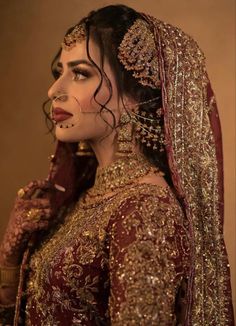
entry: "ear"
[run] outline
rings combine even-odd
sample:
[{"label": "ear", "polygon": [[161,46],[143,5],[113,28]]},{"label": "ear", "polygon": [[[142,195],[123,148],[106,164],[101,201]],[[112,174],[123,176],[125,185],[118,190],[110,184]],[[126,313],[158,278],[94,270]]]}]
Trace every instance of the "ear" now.
[{"label": "ear", "polygon": [[124,110],[134,111],[137,106],[138,102],[132,97],[128,95],[124,95],[126,96],[123,96],[123,104],[121,99],[121,108]]}]

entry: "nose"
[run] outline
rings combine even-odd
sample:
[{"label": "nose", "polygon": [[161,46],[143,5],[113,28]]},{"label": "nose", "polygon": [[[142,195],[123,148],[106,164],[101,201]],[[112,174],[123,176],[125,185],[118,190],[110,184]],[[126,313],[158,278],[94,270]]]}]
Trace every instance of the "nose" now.
[{"label": "nose", "polygon": [[52,101],[54,98],[56,93],[56,89],[55,84],[58,82],[56,81],[55,81],[48,90],[48,96]]},{"label": "nose", "polygon": [[57,100],[66,101],[68,96],[66,91],[63,87],[62,83],[61,83],[60,79],[59,79],[55,81],[49,89],[48,92],[48,97],[52,100]]}]

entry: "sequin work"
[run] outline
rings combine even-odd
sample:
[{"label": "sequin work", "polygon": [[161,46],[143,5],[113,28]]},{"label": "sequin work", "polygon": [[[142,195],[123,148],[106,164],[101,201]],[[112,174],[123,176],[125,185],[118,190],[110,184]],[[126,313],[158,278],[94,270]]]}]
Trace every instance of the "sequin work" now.
[{"label": "sequin work", "polygon": [[27,311],[27,325],[154,325],[174,325],[176,319],[175,308],[175,299],[182,280],[187,273],[188,257],[188,244],[186,227],[182,211],[170,189],[147,184],[138,184],[124,188],[117,194],[107,199],[101,199],[93,203],[86,200],[86,194],[80,199],[59,229],[45,241],[32,257],[30,264],[31,269],[27,289],[28,296]]},{"label": "sequin work", "polygon": [[218,141],[213,133],[212,123],[218,124],[218,114],[213,92],[207,74],[205,64],[205,57],[195,41],[181,30],[166,23],[147,15],[142,15],[152,25],[155,32],[155,40],[159,50],[160,74],[163,85],[163,105],[165,120],[165,137],[166,149],[169,154],[169,166],[172,172],[175,188],[185,203],[187,217],[191,226],[191,248],[192,270],[190,274],[190,283],[188,299],[193,303],[187,315],[186,325],[213,325],[224,326],[233,325],[230,284],[230,277],[228,261],[224,243],[222,226],[223,222],[222,213],[223,202],[222,193],[222,180],[219,151],[217,152]]}]

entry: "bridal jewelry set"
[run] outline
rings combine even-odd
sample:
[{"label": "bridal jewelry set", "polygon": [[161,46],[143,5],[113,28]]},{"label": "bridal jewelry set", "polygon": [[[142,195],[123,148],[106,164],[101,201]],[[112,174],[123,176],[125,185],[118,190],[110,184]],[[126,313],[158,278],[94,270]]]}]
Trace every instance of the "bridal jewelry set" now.
[{"label": "bridal jewelry set", "polygon": [[[155,44],[154,36],[147,22],[138,18],[128,30],[123,39],[118,49],[118,58],[127,71],[131,71],[134,78],[136,78],[141,85],[155,89],[160,88],[159,68],[157,50]],[[164,117],[162,108],[157,108],[156,114],[151,114],[146,111],[138,109],[141,106],[155,101],[159,98],[151,98],[153,99],[132,105],[125,106],[125,112],[121,114],[120,123],[120,127],[118,139],[119,151],[124,156],[131,152],[132,142],[133,137],[143,145],[154,150],[164,151],[164,133],[159,120]],[[71,32],[65,36],[62,46],[63,50],[70,51],[78,43],[84,41],[86,37],[86,25],[84,23],[75,26]],[[82,143],[82,148],[78,150],[78,155],[85,155],[89,153],[87,149],[84,151],[84,143]]]},{"label": "bridal jewelry set", "polygon": [[[164,150],[164,132],[160,122],[163,117],[163,112],[162,108],[157,107],[155,114],[139,109],[143,105],[152,104],[159,101],[159,96],[142,102],[130,105],[125,105],[125,111],[121,114],[118,135],[118,160],[108,168],[102,169],[98,168],[94,187],[90,194],[92,196],[102,195],[109,190],[111,191],[118,187],[130,184],[132,180],[139,178],[151,172],[163,174],[155,168],[142,156],[134,153],[134,139],[142,145],[155,151],[160,152]],[[118,49],[118,58],[127,71],[131,71],[134,78],[136,78],[141,85],[155,89],[160,88],[160,80],[157,50],[155,44],[154,36],[147,22],[138,18],[128,30],[123,39]],[[75,26],[73,30],[65,36],[62,46],[64,50],[69,51],[79,43],[85,40],[86,36],[86,27],[84,23]],[[78,145],[78,150],[76,154],[79,156],[92,156],[93,153],[85,141],[80,141]],[[29,210],[28,217],[37,218],[37,214]],[[19,196],[23,196],[20,189]]]}]

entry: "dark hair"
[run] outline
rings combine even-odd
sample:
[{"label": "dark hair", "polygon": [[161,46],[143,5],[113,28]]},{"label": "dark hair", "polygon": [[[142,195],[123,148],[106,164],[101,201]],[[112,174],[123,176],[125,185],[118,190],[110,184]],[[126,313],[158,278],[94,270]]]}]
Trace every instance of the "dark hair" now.
[{"label": "dark hair", "polygon": [[[146,104],[140,105],[140,109],[147,112],[147,114],[155,114],[157,109],[162,106],[161,89],[153,89],[147,86],[143,86],[133,77],[131,72],[127,71],[118,59],[118,48],[125,34],[137,18],[143,19],[143,16],[135,10],[124,5],[110,5],[97,10],[90,12],[88,16],[82,19],[79,23],[72,27],[67,31],[66,35],[70,34],[76,25],[84,23],[86,28],[86,40],[87,54],[89,59],[96,67],[100,73],[101,79],[99,84],[94,94],[94,99],[97,103],[96,96],[99,92],[103,81],[105,80],[110,90],[110,94],[106,102],[107,103],[99,103],[101,106],[101,110],[108,110],[113,117],[113,123],[112,128],[115,128],[116,124],[115,117],[107,105],[112,95],[112,86],[110,81],[103,69],[104,58],[107,58],[115,77],[118,93],[122,100],[125,94],[126,95],[138,102],[144,102],[158,97],[157,101]],[[140,149],[150,162],[159,168],[165,173],[165,177],[168,183],[171,184],[171,180],[168,165],[166,153],[165,151],[161,152],[159,147],[155,150],[140,143]],[[89,42],[91,38],[99,47],[101,55],[100,67],[91,59],[89,52]],[[52,62],[52,72],[61,52],[61,48]],[[160,122],[162,128],[164,123],[163,118]]]}]

